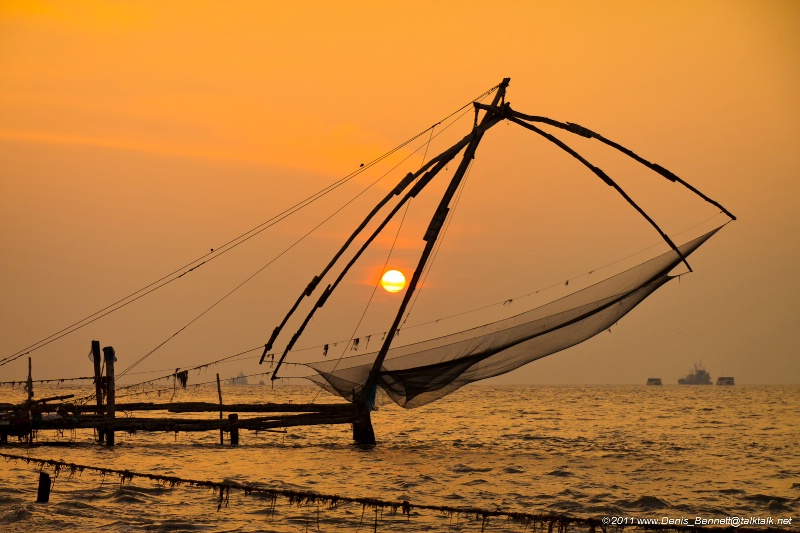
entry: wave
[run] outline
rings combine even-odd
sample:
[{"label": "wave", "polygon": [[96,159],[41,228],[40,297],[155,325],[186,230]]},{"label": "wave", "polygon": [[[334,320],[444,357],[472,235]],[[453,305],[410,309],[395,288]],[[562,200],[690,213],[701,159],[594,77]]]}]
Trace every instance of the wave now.
[{"label": "wave", "polygon": [[27,522],[32,518],[33,514],[25,505],[18,505],[0,513],[0,525],[8,525],[20,522]]},{"label": "wave", "polygon": [[634,509],[640,511],[651,511],[665,509],[672,507],[669,503],[657,497],[645,495],[632,500],[621,500],[616,503],[626,509]]}]

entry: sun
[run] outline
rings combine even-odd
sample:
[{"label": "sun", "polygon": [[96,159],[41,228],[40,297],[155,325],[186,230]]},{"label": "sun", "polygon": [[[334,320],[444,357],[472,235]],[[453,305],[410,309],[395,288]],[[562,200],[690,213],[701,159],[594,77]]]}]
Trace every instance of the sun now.
[{"label": "sun", "polygon": [[381,277],[381,286],[388,292],[393,293],[401,291],[405,286],[405,277],[399,270],[389,270]]}]

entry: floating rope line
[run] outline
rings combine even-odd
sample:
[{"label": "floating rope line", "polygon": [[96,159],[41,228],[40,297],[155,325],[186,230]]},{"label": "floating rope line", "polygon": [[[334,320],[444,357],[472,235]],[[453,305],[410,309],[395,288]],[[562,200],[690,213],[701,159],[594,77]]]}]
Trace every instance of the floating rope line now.
[{"label": "floating rope line", "polygon": [[[230,491],[242,491],[245,495],[264,494],[270,498],[270,509],[273,516],[277,498],[283,498],[291,505],[300,506],[316,504],[318,513],[320,503],[332,510],[344,503],[361,505],[363,510],[372,509],[376,514],[375,528],[378,523],[378,513],[388,510],[393,516],[400,512],[410,520],[412,511],[425,510],[448,514],[452,520],[452,515],[471,517],[481,521],[483,530],[492,517],[500,517],[528,528],[532,525],[532,530],[565,533],[574,525],[585,526],[593,533],[599,529],[603,531],[621,531],[625,526],[604,525],[600,518],[575,517],[555,514],[540,514],[471,507],[456,507],[444,505],[414,504],[408,501],[389,501],[378,498],[346,496],[309,491],[257,486],[252,484],[189,479],[165,475],[91,466],[48,459],[41,459],[4,453],[0,454],[7,461],[18,461],[36,465],[41,469],[52,468],[56,479],[65,470],[71,479],[75,474],[81,475],[85,470],[102,474],[104,482],[106,476],[114,475],[119,477],[120,484],[131,483],[134,478],[144,478],[172,488],[184,485],[212,489],[218,496],[217,510],[229,506]],[[730,531],[730,528],[719,527],[666,525],[655,524],[638,526],[646,530],[677,531],[683,532],[694,531],[713,532]],[[744,533],[764,533],[783,532],[778,528],[759,528],[737,527],[737,531]]]},{"label": "floating rope line", "polygon": [[[89,377],[61,378],[54,379],[32,380],[32,383],[38,383],[42,384],[49,383],[61,383],[73,381],[93,381],[94,377],[93,376]],[[0,382],[0,385],[11,385],[13,389],[17,385],[25,385],[27,382],[27,380],[18,380],[14,381],[6,381]]]}]

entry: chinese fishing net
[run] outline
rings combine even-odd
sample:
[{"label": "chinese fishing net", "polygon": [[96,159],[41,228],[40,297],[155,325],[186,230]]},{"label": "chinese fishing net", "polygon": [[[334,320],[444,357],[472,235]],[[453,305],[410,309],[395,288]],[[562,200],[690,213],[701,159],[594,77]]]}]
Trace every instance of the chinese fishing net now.
[{"label": "chinese fishing net", "polygon": [[[396,404],[406,408],[417,407],[439,399],[469,383],[507,373],[528,363],[578,344],[609,328],[648,296],[675,277],[668,275],[682,260],[673,249],[661,255],[562,298],[512,317],[475,328],[417,343],[390,349],[380,371],[378,384]],[[313,382],[349,401],[363,388],[378,353],[372,352],[340,359],[306,363],[318,373],[309,377]],[[718,228],[678,247],[685,258],[721,228]]]}]

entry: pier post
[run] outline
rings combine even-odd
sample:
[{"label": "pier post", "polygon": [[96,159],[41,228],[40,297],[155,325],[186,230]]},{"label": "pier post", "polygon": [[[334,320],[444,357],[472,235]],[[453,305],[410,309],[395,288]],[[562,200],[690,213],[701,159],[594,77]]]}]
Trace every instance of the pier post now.
[{"label": "pier post", "polygon": [[374,432],[371,421],[370,408],[367,401],[363,395],[355,395],[353,403],[355,410],[355,417],[353,423],[353,438],[356,444],[361,445],[375,445],[376,443]]},{"label": "pier post", "polygon": [[49,502],[49,499],[51,487],[51,480],[50,475],[44,472],[40,472],[39,479],[36,503],[45,503]]},{"label": "pier post", "polygon": [[[218,372],[216,375],[220,409],[219,416],[221,422],[223,419],[223,405],[221,389],[220,378]],[[220,445],[224,445],[224,431],[222,427],[220,427]]]},{"label": "pier post", "polygon": [[26,389],[28,397],[28,403],[31,404],[33,399],[34,393],[33,389],[32,374],[32,361],[31,357],[28,357],[28,375],[26,385]]},{"label": "pier post", "polygon": [[234,413],[228,415],[229,422],[230,438],[230,442],[231,446],[238,446],[239,442],[238,414]]},{"label": "pier post", "polygon": [[104,360],[106,365],[106,417],[105,430],[106,444],[109,446],[114,446],[114,429],[115,407],[115,377],[114,364],[116,360],[114,347],[103,347]]},{"label": "pier post", "polygon": [[[97,414],[102,416],[104,412],[103,405],[103,391],[101,369],[101,357],[100,342],[95,340],[91,341],[91,351],[93,359],[94,371],[94,378],[96,394]],[[104,432],[102,427],[98,427],[98,442],[103,443],[104,441]]]},{"label": "pier post", "polygon": [[31,357],[28,357],[28,374],[25,389],[27,392],[27,401],[23,410],[23,414],[30,428],[27,434],[26,439],[28,443],[32,443],[33,433],[33,413],[31,408],[33,404],[34,390],[33,392],[32,369],[32,361]]}]

